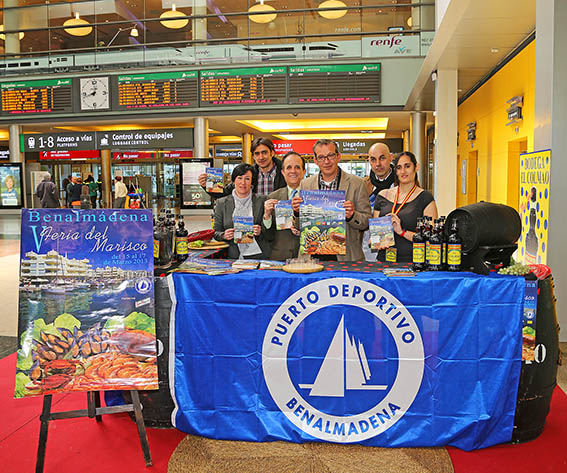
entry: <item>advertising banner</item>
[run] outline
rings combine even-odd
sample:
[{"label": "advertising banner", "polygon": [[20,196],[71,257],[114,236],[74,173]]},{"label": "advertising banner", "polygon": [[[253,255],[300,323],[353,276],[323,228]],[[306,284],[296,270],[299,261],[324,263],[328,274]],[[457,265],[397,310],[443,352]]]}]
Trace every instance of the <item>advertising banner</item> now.
[{"label": "advertising banner", "polygon": [[373,37],[362,37],[362,51],[364,57],[371,57],[416,56],[420,56],[420,35],[408,36],[410,35],[401,35]]},{"label": "advertising banner", "polygon": [[20,134],[21,143],[20,147],[22,151],[26,152],[41,151],[74,150],[92,150],[97,149],[96,142],[96,132],[57,132],[59,133],[37,134]]},{"label": "advertising banner", "polygon": [[88,150],[108,149],[129,151],[139,149],[148,149],[153,150],[161,148],[193,148],[193,130],[189,128],[179,128],[177,129],[149,129],[89,132],[69,132],[42,134],[20,134],[20,149],[25,152],[36,151]]},{"label": "advertising banner", "polygon": [[3,163],[0,167],[0,208],[18,208],[22,206],[22,181],[21,177],[22,165],[19,163]]},{"label": "advertising banner", "polygon": [[301,155],[313,156],[313,146],[317,140],[312,140],[273,140],[274,147],[276,155],[284,155],[289,152],[293,151]]},{"label": "advertising banner", "polygon": [[522,231],[518,245],[519,260],[525,264],[546,264],[549,224],[550,175],[551,149],[529,153],[520,154],[520,205],[519,212],[522,223]]},{"label": "advertising banner", "polygon": [[180,161],[182,199],[181,208],[211,208],[211,198],[200,184],[198,179],[201,174],[206,174],[206,169],[212,167],[213,163],[213,158],[195,158],[185,161]]},{"label": "advertising banner", "polygon": [[380,273],[347,273],[340,270],[291,275],[277,271],[246,272],[213,278],[203,275],[174,273],[170,282],[174,287],[176,304],[173,309],[170,369],[170,385],[174,386],[175,427],[185,432],[217,439],[264,441],[359,443],[382,447],[423,447],[452,445],[468,451],[512,440],[521,365],[521,326],[525,284],[523,278],[508,276],[483,277],[472,273],[421,273],[415,278],[389,278]]},{"label": "advertising banner", "polygon": [[179,128],[177,129],[142,129],[134,130],[104,131],[96,132],[97,146],[98,149],[118,149],[127,151],[141,149],[176,148],[193,148],[193,129],[189,128]]},{"label": "advertising banner", "polygon": [[153,265],[153,234],[151,210],[119,210],[23,209],[21,221],[21,245],[19,317],[19,344],[15,390],[15,398],[72,391],[158,389],[154,308]]},{"label": "advertising banner", "polygon": [[40,151],[40,160],[76,159],[96,159],[100,158],[100,152],[97,150],[85,150],[79,151],[67,150],[69,151],[64,150],[62,151]]},{"label": "advertising banner", "polygon": [[300,254],[321,255],[346,255],[346,228],[344,203],[345,199],[345,191],[337,190],[322,190],[316,191],[300,190],[300,196],[303,200],[299,210],[300,240]]}]

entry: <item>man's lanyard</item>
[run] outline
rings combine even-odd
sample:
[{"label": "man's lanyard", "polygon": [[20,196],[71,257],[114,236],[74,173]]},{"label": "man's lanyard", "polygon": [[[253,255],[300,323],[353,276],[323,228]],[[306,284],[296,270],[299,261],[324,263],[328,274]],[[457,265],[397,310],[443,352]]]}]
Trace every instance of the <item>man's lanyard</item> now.
[{"label": "man's lanyard", "polygon": [[410,191],[406,196],[396,211],[396,207],[399,197],[399,185],[398,187],[395,199],[392,208],[392,212],[395,216],[399,213],[402,208],[407,202],[415,190],[418,184],[414,184],[414,185]]}]

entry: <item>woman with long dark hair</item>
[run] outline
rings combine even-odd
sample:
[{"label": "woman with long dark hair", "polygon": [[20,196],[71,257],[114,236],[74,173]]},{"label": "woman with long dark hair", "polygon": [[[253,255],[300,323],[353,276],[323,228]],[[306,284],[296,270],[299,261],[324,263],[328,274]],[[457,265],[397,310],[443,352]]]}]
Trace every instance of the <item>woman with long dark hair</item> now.
[{"label": "woman with long dark hair", "polygon": [[[419,167],[415,155],[410,152],[402,152],[396,156],[394,163],[396,175],[396,184],[393,188],[381,190],[376,199],[374,209],[374,217],[379,217],[391,215],[394,232],[396,253],[396,261],[401,262],[411,262],[413,245],[412,240],[417,228],[417,217],[427,216],[438,219],[438,212],[432,193],[419,186],[417,171]],[[378,260],[385,261],[385,251],[381,250],[378,254]]]}]

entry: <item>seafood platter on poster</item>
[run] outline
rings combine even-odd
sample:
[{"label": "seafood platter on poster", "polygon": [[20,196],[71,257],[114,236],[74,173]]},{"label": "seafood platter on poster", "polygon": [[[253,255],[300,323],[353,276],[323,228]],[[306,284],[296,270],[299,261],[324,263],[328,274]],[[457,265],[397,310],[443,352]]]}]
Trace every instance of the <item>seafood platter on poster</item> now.
[{"label": "seafood platter on poster", "polygon": [[154,307],[152,210],[107,209],[89,210],[67,209],[22,209],[19,291],[19,343],[15,389],[15,398],[72,391],[114,390],[145,390],[158,388]]},{"label": "seafood platter on poster", "polygon": [[319,190],[315,191],[301,190],[299,195],[303,200],[299,210],[300,238],[300,253],[314,255],[346,255],[346,231],[344,203],[345,199],[345,191],[337,190]]}]

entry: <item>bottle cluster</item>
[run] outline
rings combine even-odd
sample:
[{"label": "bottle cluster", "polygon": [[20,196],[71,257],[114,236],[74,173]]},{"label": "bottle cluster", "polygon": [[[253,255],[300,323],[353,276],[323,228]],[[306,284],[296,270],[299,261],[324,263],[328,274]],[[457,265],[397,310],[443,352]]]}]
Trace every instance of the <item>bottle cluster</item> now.
[{"label": "bottle cluster", "polygon": [[417,271],[440,271],[444,270],[453,271],[461,271],[462,241],[458,233],[458,229],[456,219],[452,222],[449,236],[446,236],[445,227],[445,216],[438,219],[432,219],[432,217],[425,216],[418,219],[416,232],[413,237],[413,268]]},{"label": "bottle cluster", "polygon": [[188,232],[185,227],[183,216],[179,215],[176,226],[175,216],[170,209],[161,209],[158,216],[157,221],[154,217],[154,264],[157,266],[166,266],[175,261],[180,262],[188,258],[188,244],[187,240]]}]

